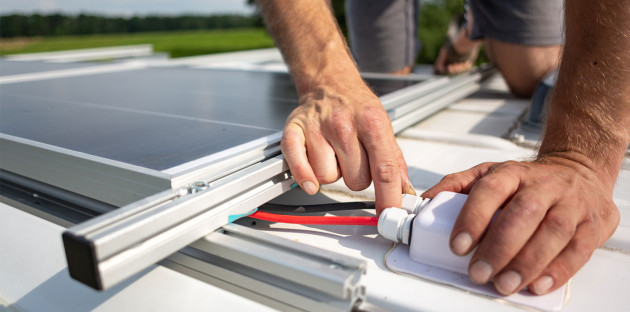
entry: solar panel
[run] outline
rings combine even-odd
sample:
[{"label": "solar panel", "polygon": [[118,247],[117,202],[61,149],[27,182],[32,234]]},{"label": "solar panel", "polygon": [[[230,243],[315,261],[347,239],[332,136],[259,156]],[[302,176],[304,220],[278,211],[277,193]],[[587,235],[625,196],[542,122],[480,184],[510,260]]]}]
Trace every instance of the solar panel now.
[{"label": "solar panel", "polygon": [[[280,135],[286,118],[299,103],[295,89],[288,73],[259,70],[178,67],[170,62],[85,63],[92,68],[62,68],[28,74],[0,75],[0,178],[2,183],[12,183],[20,194],[40,194],[61,199],[87,215],[103,213],[64,232],[63,238],[70,276],[99,290],[110,287],[223,225],[230,220],[291,189],[295,183],[280,153]],[[400,130],[477,89],[485,74],[480,72],[455,78],[434,78],[417,75],[406,77],[369,73],[364,76],[387,110],[395,130]]]},{"label": "solar panel", "polygon": [[[142,179],[147,175],[168,181],[197,168],[230,160],[231,156],[255,149],[263,149],[277,139],[288,115],[298,104],[297,94],[289,75],[285,73],[217,69],[169,68],[152,67],[115,72],[29,81],[0,85],[0,132],[5,135],[4,141],[19,138],[21,142],[53,153],[54,157],[34,157],[32,149],[21,151],[16,143],[2,154],[17,151],[13,163],[2,161],[2,168],[19,174],[28,171],[31,178],[64,184],[63,188],[113,204],[120,205],[145,196],[170,184],[161,181],[149,190],[140,191],[129,186],[127,197],[117,188],[118,195],[113,200],[112,195],[85,194],[85,182],[75,177],[95,171],[94,166],[108,165],[108,171],[124,168],[125,180]],[[366,80],[379,96],[416,83],[417,79],[397,79],[374,78]],[[31,172],[29,162],[43,162],[42,167],[66,166],[72,173],[58,170],[52,174],[45,171]],[[119,173],[95,177],[101,185],[117,185],[124,182]],[[50,64],[66,68],[75,64]],[[260,159],[261,152],[252,154],[253,159]],[[89,158],[91,162],[83,163],[76,160]],[[45,66],[41,70],[53,68]]]}]

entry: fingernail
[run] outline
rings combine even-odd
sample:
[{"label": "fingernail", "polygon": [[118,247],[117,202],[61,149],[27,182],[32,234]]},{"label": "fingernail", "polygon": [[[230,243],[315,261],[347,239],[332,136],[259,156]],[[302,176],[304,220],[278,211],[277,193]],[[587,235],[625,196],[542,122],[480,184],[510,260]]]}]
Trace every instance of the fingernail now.
[{"label": "fingernail", "polygon": [[456,235],[451,244],[451,248],[453,252],[457,255],[465,255],[471,246],[473,241],[471,235],[466,232],[460,232],[460,233]]},{"label": "fingernail", "polygon": [[414,187],[412,186],[410,182],[408,182],[408,188],[406,192],[404,193],[416,196],[418,194],[415,191]]},{"label": "fingernail", "polygon": [[492,265],[483,260],[478,260],[473,263],[469,270],[470,277],[473,282],[479,284],[484,284],[488,282],[493,271]]},{"label": "fingernail", "polygon": [[507,295],[512,294],[516,289],[522,282],[522,278],[520,274],[515,271],[511,270],[502,274],[494,280],[495,287],[500,294]]},{"label": "fingernail", "polygon": [[537,279],[533,284],[533,289],[535,293],[535,294],[539,295],[546,294],[553,285],[554,282],[552,277],[546,275]]},{"label": "fingernail", "polygon": [[315,185],[312,181],[304,181],[302,185],[302,189],[307,193],[311,195],[314,195],[317,191],[317,189]]}]

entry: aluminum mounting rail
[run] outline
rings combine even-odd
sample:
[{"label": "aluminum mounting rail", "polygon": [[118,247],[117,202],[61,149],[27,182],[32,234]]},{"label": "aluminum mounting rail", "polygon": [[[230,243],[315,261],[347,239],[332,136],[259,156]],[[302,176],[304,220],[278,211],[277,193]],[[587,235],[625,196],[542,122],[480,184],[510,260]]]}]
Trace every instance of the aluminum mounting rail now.
[{"label": "aluminum mounting rail", "polygon": [[365,286],[361,285],[361,278],[365,274],[366,262],[348,256],[302,244],[253,229],[235,224],[229,224],[195,242],[189,246],[160,263],[165,266],[198,279],[281,310],[328,311],[349,311],[365,300],[366,294]]},{"label": "aluminum mounting rail", "polygon": [[397,102],[402,104],[394,105],[387,110],[396,134],[407,128],[441,110],[458,100],[462,99],[471,94],[479,90],[486,79],[495,73],[494,69],[490,67],[484,67],[475,72],[450,78],[445,82],[442,80],[433,81],[430,89],[425,88],[417,90],[412,89],[405,93],[399,94],[392,93],[387,96],[397,96]]},{"label": "aluminum mounting rail", "polygon": [[246,168],[221,179],[209,183],[203,180],[181,188],[167,190],[72,227],[63,233],[63,240],[70,274],[73,278],[99,290],[106,289],[157,262],[187,245],[232,221],[236,216],[250,212],[255,208],[290,189],[294,181],[282,156],[278,156]]}]

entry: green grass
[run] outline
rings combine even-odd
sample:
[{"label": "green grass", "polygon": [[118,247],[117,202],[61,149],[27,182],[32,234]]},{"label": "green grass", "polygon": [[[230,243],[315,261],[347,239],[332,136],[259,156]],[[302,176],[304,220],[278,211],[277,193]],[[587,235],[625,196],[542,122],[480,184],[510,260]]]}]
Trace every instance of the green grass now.
[{"label": "green grass", "polygon": [[[265,29],[261,28],[248,29],[189,31],[158,32],[150,33],[101,34],[97,35],[23,38],[9,39],[0,39],[0,55],[79,49],[141,44],[152,44],[156,52],[167,52],[172,58],[225,52],[273,47],[274,42]],[[433,20],[428,18],[422,19],[419,33],[423,46],[422,50],[418,59],[419,63],[425,63],[432,64],[440,47],[444,41],[446,28],[450,15],[443,12],[437,12],[431,15]],[[482,56],[477,63],[488,61]]]},{"label": "green grass", "polygon": [[153,44],[154,50],[158,52],[167,52],[172,57],[180,57],[243,50],[274,47],[273,40],[264,29],[239,29],[233,30],[182,31],[172,32],[139,33],[127,34],[107,34],[79,36],[41,37],[36,38],[0,39],[0,55],[65,50],[141,44]]}]

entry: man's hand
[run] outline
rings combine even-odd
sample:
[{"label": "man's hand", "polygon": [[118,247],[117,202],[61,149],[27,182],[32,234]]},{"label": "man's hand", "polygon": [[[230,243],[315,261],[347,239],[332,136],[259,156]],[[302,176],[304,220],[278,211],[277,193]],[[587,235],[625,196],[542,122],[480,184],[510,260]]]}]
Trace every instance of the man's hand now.
[{"label": "man's hand", "polygon": [[282,144],[283,153],[297,182],[309,194],[317,193],[320,184],[331,183],[342,177],[350,189],[359,190],[368,187],[374,180],[377,213],[386,208],[400,206],[403,192],[414,193],[410,185],[404,160],[395,139],[389,118],[379,100],[363,81],[327,2],[318,0],[285,1],[279,0],[257,0],[269,28],[288,65],[300,99],[300,105],[289,117],[284,129]]},{"label": "man's hand", "polygon": [[[620,218],[618,210],[612,201],[612,186],[588,166],[571,157],[549,156],[534,162],[524,162],[484,163],[465,171],[449,175],[422,195],[431,198],[441,191],[469,193],[469,197],[462,209],[452,231],[450,241],[452,251],[459,256],[464,255],[477,247],[469,266],[470,279],[476,283],[485,283],[493,279],[495,288],[503,295],[509,295],[526,286],[535,294],[545,294],[561,286],[586,263],[595,249],[602,245],[614,233]],[[502,209],[493,222],[493,216]]]},{"label": "man's hand", "polygon": [[[476,283],[484,283],[493,278],[495,287],[501,294],[510,294],[527,284],[535,294],[544,294],[561,286],[588,260],[593,250],[604,243],[613,233],[619,221],[619,213],[612,201],[612,193],[630,138],[630,53],[630,0],[567,0],[565,7],[565,48],[546,123],[545,133],[540,147],[538,160],[534,162],[485,163],[463,172],[448,176],[422,195],[432,197],[440,191],[469,192],[469,197],[455,223],[450,242],[454,254],[463,255],[477,246],[469,267],[470,278]],[[503,208],[491,225],[492,216]]]},{"label": "man's hand", "polygon": [[282,146],[283,153],[298,184],[309,194],[316,194],[320,184],[331,183],[343,177],[346,184],[351,190],[361,190],[367,188],[373,179],[376,192],[376,205],[378,214],[385,208],[400,205],[401,194],[413,189],[410,185],[405,162],[401,151],[396,142],[388,115],[377,97],[362,82],[347,86],[339,84],[331,86],[320,86],[300,97],[300,106],[294,110],[288,119],[283,133]]},{"label": "man's hand", "polygon": [[470,70],[477,58],[481,42],[473,41],[469,38],[469,34],[472,33],[473,23],[473,16],[470,10],[467,10],[467,21],[465,28],[461,26],[456,22],[452,22],[448,29],[447,36],[447,40],[440,49],[434,63],[434,69],[437,74],[450,75],[459,74]]}]

